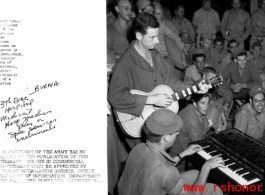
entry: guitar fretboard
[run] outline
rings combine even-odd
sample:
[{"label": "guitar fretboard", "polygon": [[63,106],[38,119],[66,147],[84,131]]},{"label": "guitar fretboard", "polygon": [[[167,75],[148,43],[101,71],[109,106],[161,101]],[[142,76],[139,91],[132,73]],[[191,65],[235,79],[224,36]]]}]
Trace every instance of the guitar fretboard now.
[{"label": "guitar fretboard", "polygon": [[172,94],[172,99],[175,101],[179,101],[177,100],[182,99],[200,90],[202,88],[199,86],[203,84],[198,83],[200,84],[195,85],[191,87],[180,91],[175,93],[176,94]]}]

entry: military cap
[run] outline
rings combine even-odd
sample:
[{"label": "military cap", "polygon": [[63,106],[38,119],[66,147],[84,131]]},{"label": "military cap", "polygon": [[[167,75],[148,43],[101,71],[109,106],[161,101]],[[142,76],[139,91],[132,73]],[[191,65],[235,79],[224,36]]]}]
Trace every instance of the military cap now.
[{"label": "military cap", "polygon": [[141,10],[148,6],[149,5],[151,5],[151,1],[149,0],[138,0],[137,3],[137,7],[140,11]]},{"label": "military cap", "polygon": [[249,96],[252,97],[260,93],[263,93],[265,96],[265,89],[263,87],[259,86],[254,86],[256,87],[252,87],[249,92]]},{"label": "military cap", "polygon": [[147,119],[146,121],[146,125],[149,130],[155,134],[160,135],[172,134],[173,133],[179,130],[180,130],[183,125],[183,122],[181,118],[172,111],[168,109],[164,108],[162,109],[158,109],[151,114]]}]

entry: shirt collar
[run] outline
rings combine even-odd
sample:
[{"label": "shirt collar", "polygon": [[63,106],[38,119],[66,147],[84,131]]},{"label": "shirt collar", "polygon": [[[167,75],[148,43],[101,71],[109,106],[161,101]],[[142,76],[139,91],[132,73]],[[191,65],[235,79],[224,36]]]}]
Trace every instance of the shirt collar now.
[{"label": "shirt collar", "polygon": [[155,150],[161,154],[169,161],[175,166],[177,163],[169,154],[164,151],[163,151],[156,146],[156,145],[152,143],[147,140],[146,141],[147,148],[148,147],[154,150]]},{"label": "shirt collar", "polygon": [[[136,41],[135,39],[134,41],[132,41],[129,47],[129,52],[131,56],[133,61],[134,61],[135,65],[136,65],[140,64],[142,60],[144,60],[142,56],[137,52],[134,46],[134,45]],[[152,56],[153,55],[155,56],[159,55],[159,52],[153,51],[155,50],[150,50]]]},{"label": "shirt collar", "polygon": [[195,115],[199,117],[200,118],[202,118],[203,115],[199,112],[198,111],[192,103],[192,108],[194,111]]},{"label": "shirt collar", "polygon": [[208,12],[213,12],[213,9],[211,8],[210,7],[209,11],[205,10],[203,7],[201,8],[203,12],[210,13]]}]

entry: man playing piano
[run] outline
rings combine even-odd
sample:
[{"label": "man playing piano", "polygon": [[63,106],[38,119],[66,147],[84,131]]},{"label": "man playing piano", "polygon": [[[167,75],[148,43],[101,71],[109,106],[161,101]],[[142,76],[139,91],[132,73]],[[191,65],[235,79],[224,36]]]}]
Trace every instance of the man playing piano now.
[{"label": "man playing piano", "polygon": [[206,187],[202,190],[192,190],[189,194],[202,195],[223,195],[221,189],[217,186],[206,182],[210,170],[217,167],[223,167],[224,162],[221,157],[213,157],[205,162],[200,172],[196,170],[191,170],[180,174],[177,168],[175,167],[181,159],[188,155],[190,155],[202,149],[199,145],[195,144],[191,145],[185,150],[173,158],[165,151],[173,145],[181,127],[183,124],[182,119],[173,112],[167,109],[159,109],[152,113],[147,119],[143,129],[147,137],[147,141],[136,146],[130,153],[123,172],[118,184],[119,195],[145,195],[149,194],[156,195],[163,195],[167,194],[174,195],[178,195],[187,194],[186,186],[194,186],[198,185]]},{"label": "man playing piano", "polygon": [[265,109],[264,111],[265,103],[265,90],[263,87],[259,86],[254,86],[249,92],[249,103],[242,105],[239,109],[235,117],[235,120],[234,127],[239,130],[254,138],[255,139],[261,139],[265,132],[264,130],[265,128]]}]

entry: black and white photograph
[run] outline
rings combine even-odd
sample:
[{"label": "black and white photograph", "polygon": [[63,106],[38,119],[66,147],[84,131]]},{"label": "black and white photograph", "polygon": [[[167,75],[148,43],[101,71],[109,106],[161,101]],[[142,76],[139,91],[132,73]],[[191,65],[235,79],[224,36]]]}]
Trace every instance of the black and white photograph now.
[{"label": "black and white photograph", "polygon": [[107,161],[108,195],[170,195],[182,195],[186,194],[207,195],[265,195],[264,182],[265,170],[265,0],[128,0],[106,0],[107,68]]}]

